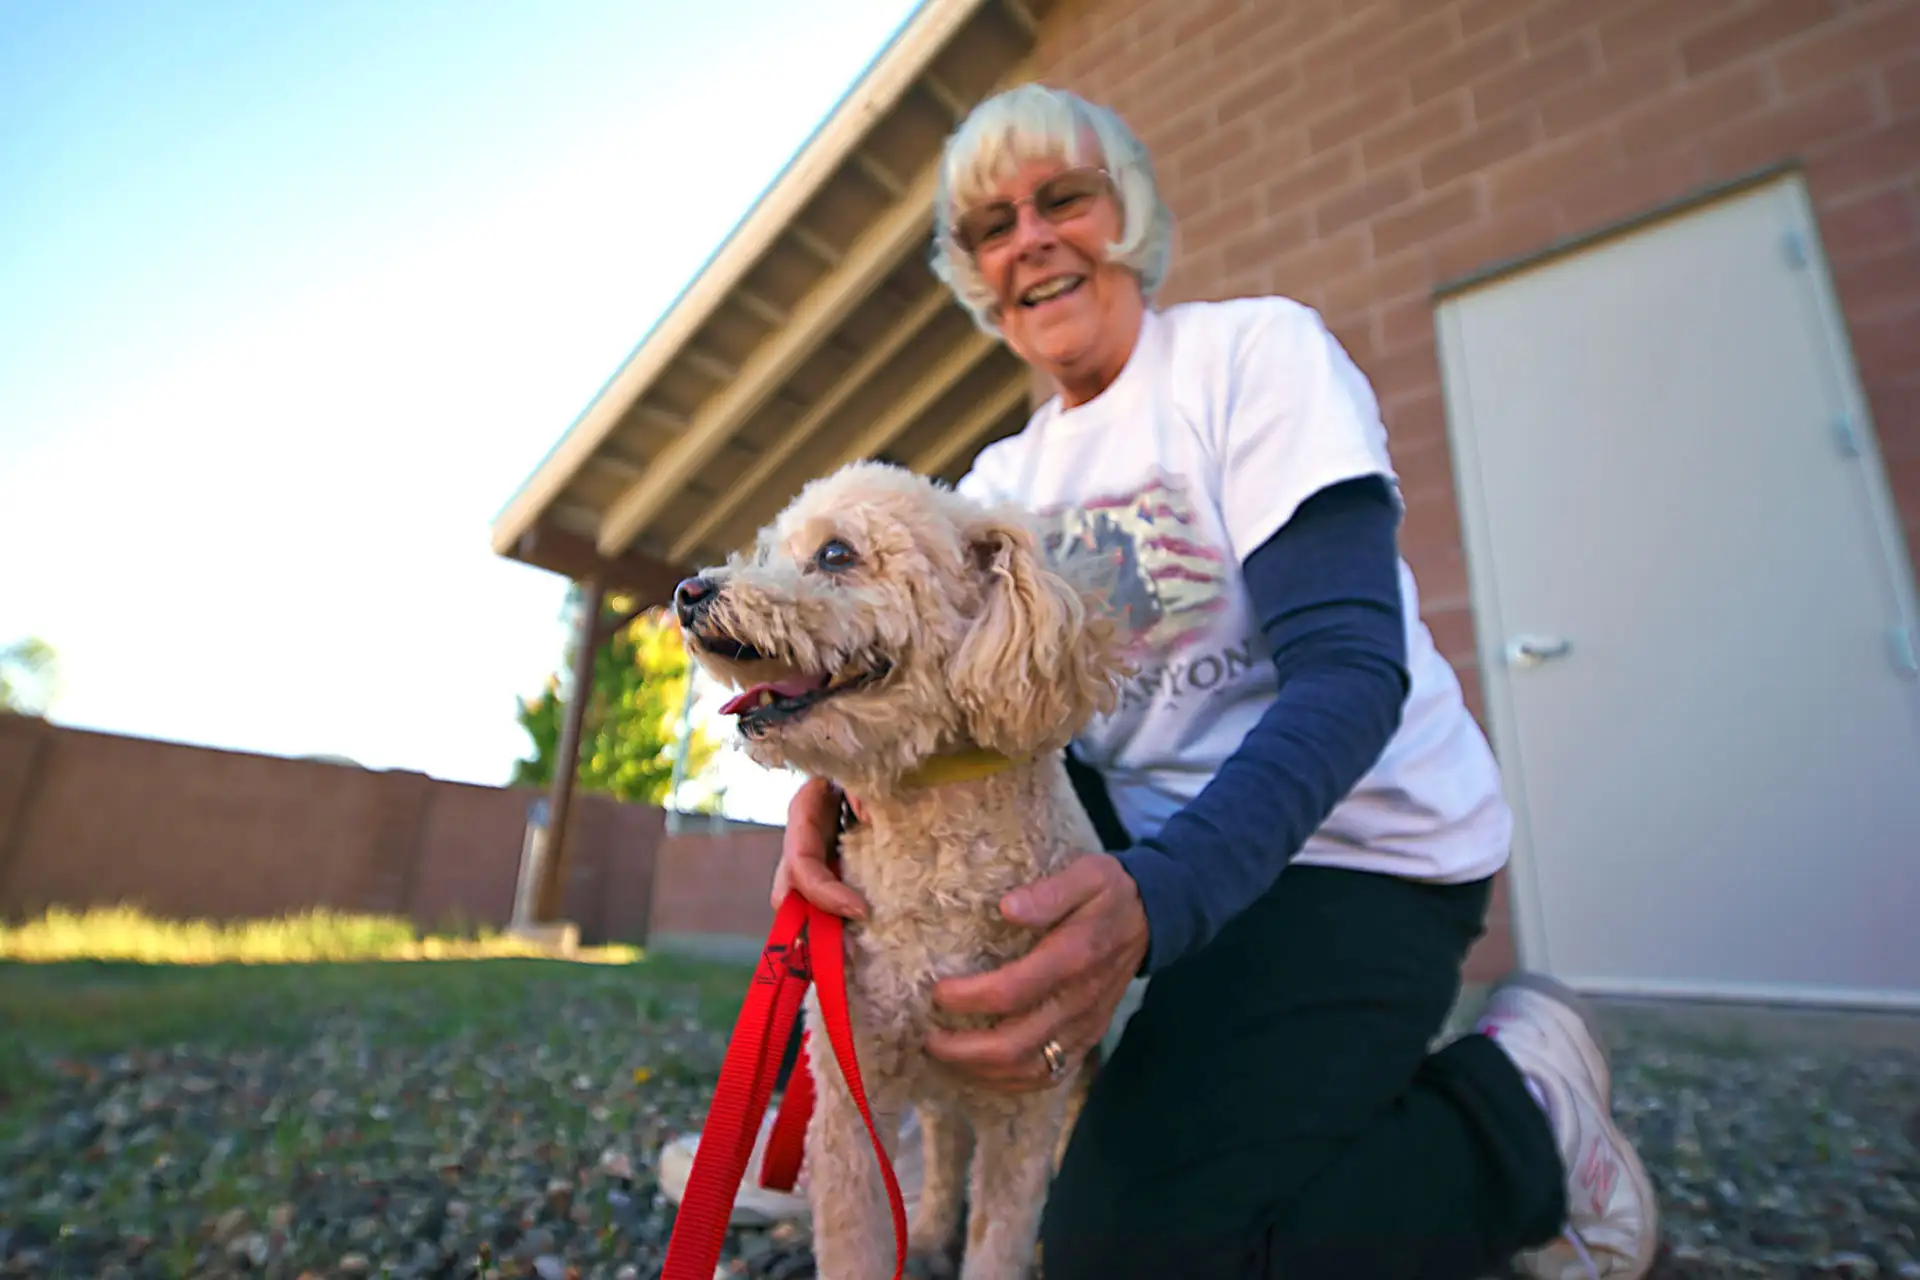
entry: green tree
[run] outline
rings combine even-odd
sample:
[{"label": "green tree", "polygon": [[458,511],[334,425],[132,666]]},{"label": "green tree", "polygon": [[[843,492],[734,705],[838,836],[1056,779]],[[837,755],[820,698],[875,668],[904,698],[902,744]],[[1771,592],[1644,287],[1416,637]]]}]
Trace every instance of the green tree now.
[{"label": "green tree", "polygon": [[51,645],[36,637],[26,637],[0,648],[0,712],[43,717],[57,696],[58,668],[57,656]]},{"label": "green tree", "polygon": [[[624,801],[664,805],[673,790],[674,756],[690,671],[677,623],[668,609],[645,610],[620,627],[596,650],[593,683],[586,711],[576,785],[581,791],[605,794]],[[554,673],[539,696],[518,699],[518,722],[532,740],[532,755],[514,763],[512,785],[547,787],[553,778],[566,693],[562,676]],[[700,778],[712,765],[719,744],[697,727],[690,736],[683,782]],[[602,626],[609,625],[633,610],[633,600],[610,593],[603,608]],[[715,812],[723,797],[716,787],[696,808]],[[569,595],[566,611],[575,619],[584,602],[577,589]],[[572,671],[573,643],[569,642],[560,670]]]}]

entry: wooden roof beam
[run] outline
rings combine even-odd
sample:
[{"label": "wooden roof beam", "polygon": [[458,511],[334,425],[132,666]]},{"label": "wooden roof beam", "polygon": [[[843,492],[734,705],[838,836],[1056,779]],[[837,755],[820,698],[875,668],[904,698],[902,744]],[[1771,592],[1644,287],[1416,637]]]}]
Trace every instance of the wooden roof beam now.
[{"label": "wooden roof beam", "polygon": [[956,122],[964,118],[970,108],[964,99],[933,72],[929,71],[921,77],[921,82],[928,92]]},{"label": "wooden roof beam", "polygon": [[920,453],[911,464],[911,469],[923,475],[938,475],[967,447],[1030,398],[1030,378],[1023,372],[992,393],[945,432],[937,443]]},{"label": "wooden roof beam", "polygon": [[711,381],[724,384],[738,376],[739,371],[732,363],[704,348],[689,344],[681,350],[681,358]]},{"label": "wooden roof beam", "polygon": [[788,325],[769,336],[743,363],[738,377],[706,400],[687,428],[657,459],[647,474],[612,504],[602,521],[595,541],[603,555],[621,552],[787,378],[823,339],[927,234],[937,169],[931,163],[918,174],[906,193],[854,242],[842,262],[794,307]]},{"label": "wooden roof beam", "polygon": [[838,266],[842,259],[841,253],[821,235],[810,228],[796,222],[789,227],[788,234],[804,251],[823,265],[830,268]]},{"label": "wooden roof beam", "polygon": [[970,328],[963,339],[921,376],[907,392],[891,405],[839,454],[835,464],[822,473],[827,474],[849,463],[881,454],[934,404],[984,359],[998,344],[997,340],[976,328]]},{"label": "wooden roof beam", "polygon": [[624,457],[617,456],[610,452],[604,450],[589,461],[589,469],[598,468],[611,474],[623,483],[629,483],[640,476],[644,471],[644,465]]},{"label": "wooden roof beam", "polygon": [[855,166],[893,199],[899,199],[904,193],[904,186],[898,174],[863,149],[854,152],[851,158]]},{"label": "wooden roof beam", "polygon": [[688,424],[685,416],[641,400],[633,406],[633,412],[637,417],[645,419],[653,424],[657,428],[672,432],[679,432],[685,430]]},{"label": "wooden roof beam", "polygon": [[[966,446],[998,422],[1028,397],[1030,382],[1024,374],[996,390],[967,413],[944,434],[938,444],[922,452],[907,468],[921,475],[934,475]],[[953,372],[978,345],[970,340],[950,353],[907,398],[863,436],[863,442],[881,437],[883,427],[889,429],[888,444],[972,366]],[[844,451],[839,465],[881,453],[885,443],[868,452]]]},{"label": "wooden roof beam", "polygon": [[805,414],[780,433],[739,480],[729,485],[724,496],[678,534],[669,554],[677,561],[693,557],[708,537],[804,444],[813,438],[829,419],[935,317],[952,301],[943,285],[928,290],[905,314],[888,327],[883,338],[868,349]]},{"label": "wooden roof beam", "polygon": [[659,604],[670,602],[676,585],[690,573],[683,565],[668,563],[640,551],[627,551],[612,557],[600,555],[591,540],[542,522],[519,536],[512,549],[512,558],[580,582],[596,576],[611,591],[634,594],[642,603]]},{"label": "wooden roof beam", "polygon": [[741,285],[733,291],[731,297],[739,305],[770,328],[777,328],[785,324],[788,318],[786,311],[755,291]]}]

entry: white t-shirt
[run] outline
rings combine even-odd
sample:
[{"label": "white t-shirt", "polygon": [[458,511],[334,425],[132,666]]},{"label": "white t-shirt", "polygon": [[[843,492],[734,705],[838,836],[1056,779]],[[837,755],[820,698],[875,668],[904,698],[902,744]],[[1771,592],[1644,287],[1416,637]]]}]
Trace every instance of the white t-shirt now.
[{"label": "white t-shirt", "polygon": [[[1340,481],[1377,473],[1395,483],[1384,430],[1371,387],[1314,311],[1286,298],[1267,297],[1180,305],[1147,314],[1135,351],[1117,380],[1095,400],[1069,410],[1055,398],[1039,408],[1021,433],[984,449],[958,487],[971,497],[1016,503],[1040,516],[1055,563],[1082,556],[1123,618],[1138,669],[1114,713],[1094,721],[1076,741],[1076,753],[1103,774],[1119,816],[1136,840],[1152,834],[1209,782],[1275,698],[1278,679],[1244,589],[1240,565],[1316,491]],[[1464,705],[1458,681],[1420,619],[1415,582],[1404,560],[1399,567],[1411,684],[1400,727],[1376,764],[1297,855],[1296,862],[1377,871],[1417,880],[1458,883],[1488,877],[1506,862],[1512,821],[1492,751]]]}]

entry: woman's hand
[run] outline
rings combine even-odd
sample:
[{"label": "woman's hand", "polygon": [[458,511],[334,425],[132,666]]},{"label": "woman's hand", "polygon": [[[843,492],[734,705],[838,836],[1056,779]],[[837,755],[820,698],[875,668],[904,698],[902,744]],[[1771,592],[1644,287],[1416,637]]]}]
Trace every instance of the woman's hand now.
[{"label": "woman's hand", "polygon": [[936,1006],[948,1013],[993,1015],[1001,1020],[987,1030],[931,1031],[926,1045],[932,1055],[969,1072],[985,1085],[1009,1091],[1034,1090],[1052,1085],[1042,1046],[1055,1040],[1071,1061],[1081,1057],[1103,1038],[1129,982],[1137,975],[1148,948],[1149,929],[1136,884],[1114,856],[1092,852],[1075,859],[1067,868],[1005,896],[1000,907],[1009,921],[1050,930],[1029,954],[994,971],[944,980],[933,988]]},{"label": "woman's hand", "polygon": [[781,855],[773,880],[771,902],[776,913],[789,891],[798,891],[809,903],[842,918],[865,919],[869,910],[861,895],[845,884],[827,864],[827,856],[837,836],[840,794],[827,779],[813,778],[801,785],[790,802]]}]

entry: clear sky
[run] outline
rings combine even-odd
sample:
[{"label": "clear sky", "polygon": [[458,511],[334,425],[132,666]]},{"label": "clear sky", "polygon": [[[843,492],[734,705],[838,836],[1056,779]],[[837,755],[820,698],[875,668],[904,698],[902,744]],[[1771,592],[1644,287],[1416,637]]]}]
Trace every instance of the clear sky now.
[{"label": "clear sky", "polygon": [[463,780],[498,784],[527,743],[514,721],[514,696],[534,691],[559,659],[562,580],[494,557],[487,530],[500,507],[914,7],[911,0],[740,0],[692,5],[655,0],[10,0],[0,7],[0,497],[0,643],[34,633],[56,646],[64,677],[52,719],[79,727],[278,754],[326,753]]}]

